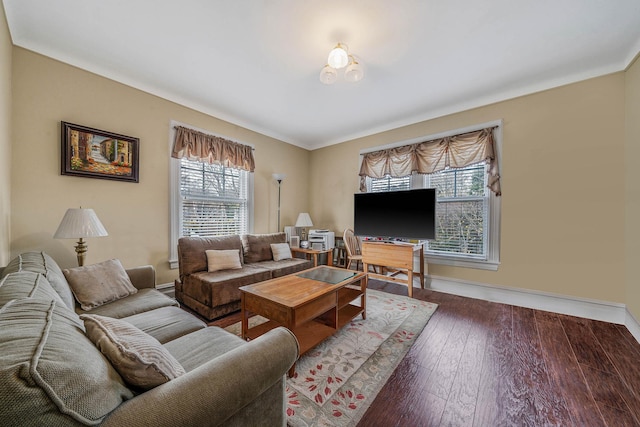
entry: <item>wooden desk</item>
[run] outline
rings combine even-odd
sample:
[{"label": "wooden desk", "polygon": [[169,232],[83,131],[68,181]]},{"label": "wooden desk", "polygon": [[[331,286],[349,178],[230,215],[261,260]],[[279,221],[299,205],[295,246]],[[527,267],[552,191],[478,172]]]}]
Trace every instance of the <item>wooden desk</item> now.
[{"label": "wooden desk", "polygon": [[312,258],[314,263],[314,267],[318,267],[318,256],[321,254],[327,254],[327,265],[332,267],[333,263],[333,249],[321,250],[308,249],[300,248],[296,248],[292,247],[291,250],[292,254],[299,253],[305,254],[308,260]]},{"label": "wooden desk", "polygon": [[[413,279],[414,273],[418,275],[420,279],[421,288],[424,288],[424,248],[422,244],[416,244],[400,242],[391,243],[372,241],[364,241],[362,245],[363,267],[363,271],[368,272],[369,265],[377,265],[386,268],[398,269],[398,272],[406,272],[408,277],[406,281],[397,277],[393,274],[389,276],[375,273],[368,273],[370,278],[375,278],[383,280],[406,283],[408,287],[408,296],[412,298],[413,290]],[[419,259],[420,267],[418,272],[413,272],[413,259],[415,251],[419,251]]]}]

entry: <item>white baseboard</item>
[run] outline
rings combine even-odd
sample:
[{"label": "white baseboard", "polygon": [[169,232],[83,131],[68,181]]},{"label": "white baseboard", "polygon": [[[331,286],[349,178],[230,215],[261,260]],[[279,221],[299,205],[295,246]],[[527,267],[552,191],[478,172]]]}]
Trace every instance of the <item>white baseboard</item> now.
[{"label": "white baseboard", "polygon": [[430,276],[430,289],[437,291],[473,298],[562,314],[625,325],[640,344],[640,324],[628,310],[624,304],[560,295],[530,290],[510,288],[471,282],[437,276]]},{"label": "white baseboard", "polygon": [[627,316],[626,320],[625,325],[630,332],[640,344],[640,323],[627,309]]}]

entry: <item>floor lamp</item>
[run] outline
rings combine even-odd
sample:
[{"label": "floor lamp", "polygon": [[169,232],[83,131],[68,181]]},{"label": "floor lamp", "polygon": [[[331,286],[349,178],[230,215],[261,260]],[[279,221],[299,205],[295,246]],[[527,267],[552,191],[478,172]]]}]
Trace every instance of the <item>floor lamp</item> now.
[{"label": "floor lamp", "polygon": [[277,232],[280,232],[280,222],[281,190],[281,182],[286,178],[286,174],[276,173],[275,173],[271,176],[277,181],[278,185],[278,198],[277,219]]}]

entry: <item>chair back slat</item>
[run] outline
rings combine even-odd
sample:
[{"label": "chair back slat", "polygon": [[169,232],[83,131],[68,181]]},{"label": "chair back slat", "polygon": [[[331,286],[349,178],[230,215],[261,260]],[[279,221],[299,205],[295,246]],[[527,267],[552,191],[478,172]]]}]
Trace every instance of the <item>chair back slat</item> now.
[{"label": "chair back slat", "polygon": [[352,229],[346,229],[343,235],[343,239],[348,256],[361,255],[361,243],[359,238],[355,236]]}]

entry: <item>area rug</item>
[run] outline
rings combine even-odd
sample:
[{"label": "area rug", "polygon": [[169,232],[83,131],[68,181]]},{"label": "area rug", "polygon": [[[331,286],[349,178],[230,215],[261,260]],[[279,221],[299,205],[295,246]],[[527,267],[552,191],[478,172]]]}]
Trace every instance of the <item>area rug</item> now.
[{"label": "area rug", "polygon": [[[436,304],[374,290],[367,290],[367,320],[359,316],[336,333],[302,356],[296,364],[296,374],[287,380],[286,386],[288,425],[293,427],[304,426],[355,426],[423,329],[436,309]],[[240,336],[240,322],[225,329]],[[255,316],[250,319],[250,325],[262,323],[265,319]]]}]

